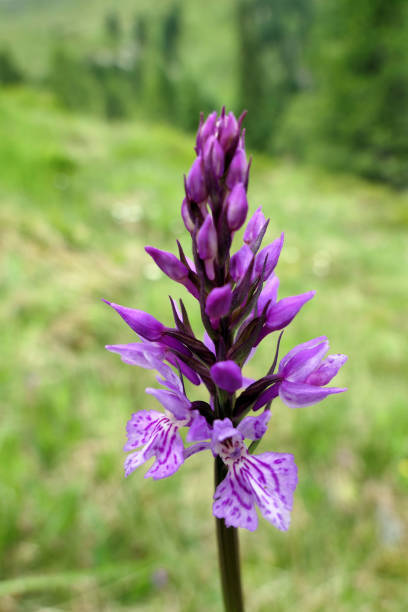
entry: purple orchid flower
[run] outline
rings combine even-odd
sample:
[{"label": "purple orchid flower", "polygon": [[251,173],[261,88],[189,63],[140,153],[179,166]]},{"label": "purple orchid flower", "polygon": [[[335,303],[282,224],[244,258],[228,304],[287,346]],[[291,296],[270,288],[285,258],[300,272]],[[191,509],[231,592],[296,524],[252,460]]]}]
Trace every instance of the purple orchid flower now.
[{"label": "purple orchid flower", "polygon": [[201,379],[191,367],[183,361],[175,356],[171,348],[166,344],[159,342],[150,342],[142,340],[140,343],[132,343],[116,345],[107,345],[105,348],[110,351],[119,354],[123,362],[132,365],[148,369],[154,369],[158,370],[165,360],[172,365],[180,369],[183,375],[195,385],[201,384]]},{"label": "purple orchid flower", "polygon": [[[261,340],[271,333],[286,328],[316,292],[310,291],[278,300],[279,280],[275,274],[284,240],[283,233],[270,244],[261,247],[269,223],[260,206],[249,220],[243,232],[243,246],[232,249],[234,234],[246,224],[248,209],[248,184],[251,161],[245,153],[245,130],[241,128],[245,113],[238,119],[223,108],[220,114],[213,112],[205,119],[201,116],[195,147],[196,156],[184,181],[185,196],[181,208],[182,219],[191,239],[191,252],[186,254],[178,241],[178,255],[150,246],[146,247],[147,252],[170,279],[185,286],[198,302],[205,333],[196,335],[184,303],[170,298],[175,327],[167,327],[149,313],[108,302],[139,337],[141,342],[106,346],[108,350],[118,353],[126,363],[157,371],[161,388],[146,388],[162,405],[165,411],[145,410],[133,414],[127,425],[128,441],[124,449],[130,453],[125,462],[126,476],[152,457],[156,458],[145,476],[157,479],[169,476],[178,470],[186,459],[197,452],[210,449],[216,458],[216,485],[213,508],[220,534],[227,527],[243,527],[252,531],[258,524],[257,506],[264,517],[279,529],[288,530],[298,470],[291,454],[267,452],[253,456],[243,440],[259,441],[265,433],[270,414],[269,410],[254,416],[245,416],[251,408],[257,410],[278,396],[291,408],[307,406],[347,389],[327,386],[348,358],[344,355],[326,355],[329,345],[326,337],[315,338],[292,349],[280,362],[276,373],[280,336],[275,351],[275,358],[268,374],[256,381],[243,376],[243,369],[255,352]],[[195,385],[202,384],[208,391],[208,402],[201,398],[190,402],[184,388],[184,377]],[[223,560],[235,557],[236,550],[227,554]],[[226,540],[220,536],[220,552]],[[184,428],[188,431],[182,439],[180,431]]]},{"label": "purple orchid flower", "polygon": [[296,408],[310,406],[324,399],[329,395],[344,392],[348,388],[325,387],[334,377],[347,360],[347,356],[342,354],[329,355],[323,360],[324,356],[329,348],[329,342],[324,335],[299,345],[292,349],[280,362],[277,374],[278,381],[260,395],[254,405],[255,411],[279,395],[283,402],[291,408]]},{"label": "purple orchid flower", "polygon": [[[159,479],[170,476],[178,470],[184,461],[184,445],[178,429],[185,427],[191,427],[186,441],[192,442],[208,437],[209,431],[207,423],[197,410],[192,410],[190,401],[185,395],[179,378],[173,373],[169,367],[162,364],[160,368],[160,374],[164,377],[157,380],[168,389],[147,388],[146,392],[156,397],[165,409],[164,413],[153,410],[143,410],[133,414],[126,427],[128,439],[124,447],[124,451],[134,451],[125,459],[125,475],[127,476],[155,455],[156,460],[144,476]],[[145,447],[140,450],[135,450],[142,446]]]},{"label": "purple orchid flower", "polygon": [[230,419],[216,420],[214,423],[211,446],[214,454],[219,455],[228,469],[226,477],[217,487],[214,494],[213,512],[216,517],[224,519],[226,526],[241,527],[253,531],[257,528],[258,521],[255,506],[257,505],[263,517],[280,530],[287,530],[290,523],[290,514],[293,503],[293,494],[297,484],[297,470],[292,454],[267,452],[256,455],[250,455],[243,439],[259,440],[265,433],[270,411],[266,411],[258,418],[245,417],[235,429]]}]

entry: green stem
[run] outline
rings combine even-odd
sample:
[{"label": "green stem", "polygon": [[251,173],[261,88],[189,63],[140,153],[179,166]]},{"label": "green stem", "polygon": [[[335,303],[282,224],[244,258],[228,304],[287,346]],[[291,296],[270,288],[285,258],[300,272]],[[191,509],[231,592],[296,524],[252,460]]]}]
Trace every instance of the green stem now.
[{"label": "green stem", "polygon": [[[244,608],[241,581],[239,550],[238,529],[233,527],[226,528],[224,519],[216,519],[216,527],[218,551],[219,563],[225,612],[244,612]],[[223,480],[226,474],[225,466],[220,457],[216,457],[215,462],[215,488]]]}]

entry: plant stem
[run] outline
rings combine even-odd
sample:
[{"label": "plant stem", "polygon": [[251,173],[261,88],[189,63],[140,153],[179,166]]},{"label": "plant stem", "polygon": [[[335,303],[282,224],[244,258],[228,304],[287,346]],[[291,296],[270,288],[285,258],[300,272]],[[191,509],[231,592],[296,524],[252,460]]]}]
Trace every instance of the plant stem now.
[{"label": "plant stem", "polygon": [[[239,550],[238,529],[233,527],[226,527],[223,519],[216,519],[216,527],[218,551],[219,563],[225,612],[244,612],[244,608],[241,581]],[[215,462],[215,488],[224,479],[226,472],[226,468],[220,457],[216,457]]]}]

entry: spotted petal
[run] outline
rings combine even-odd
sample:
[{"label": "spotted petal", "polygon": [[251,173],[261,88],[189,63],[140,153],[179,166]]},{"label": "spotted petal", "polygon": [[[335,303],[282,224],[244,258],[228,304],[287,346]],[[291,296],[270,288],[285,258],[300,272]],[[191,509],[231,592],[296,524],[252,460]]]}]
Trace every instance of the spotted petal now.
[{"label": "spotted petal", "polygon": [[290,520],[290,514],[293,504],[293,494],[297,484],[297,467],[291,454],[267,452],[256,456],[249,457],[245,465],[247,478],[261,512],[264,517],[277,528],[284,531],[289,528]]},{"label": "spotted petal", "polygon": [[215,517],[224,519],[227,527],[241,527],[253,531],[257,528],[258,520],[254,505],[254,497],[252,491],[245,485],[245,481],[238,476],[236,472],[228,472],[224,480],[218,485],[214,494],[213,513]]},{"label": "spotted petal", "polygon": [[261,439],[266,432],[268,423],[270,418],[270,411],[266,410],[261,414],[257,416],[248,416],[243,419],[240,423],[237,428],[241,433],[243,437],[253,440],[257,440]]},{"label": "spotted petal", "polygon": [[155,451],[156,459],[154,463],[145,475],[145,478],[151,477],[156,480],[170,476],[177,471],[184,461],[184,449],[183,442],[178,431],[178,427],[172,424],[167,430],[163,430],[161,435],[157,440]]},{"label": "spotted petal", "polygon": [[143,445],[147,444],[157,431],[162,421],[168,419],[162,413],[152,410],[149,411],[143,410],[133,414],[131,418],[128,422],[126,428],[128,440],[124,447],[124,451],[131,451]]}]

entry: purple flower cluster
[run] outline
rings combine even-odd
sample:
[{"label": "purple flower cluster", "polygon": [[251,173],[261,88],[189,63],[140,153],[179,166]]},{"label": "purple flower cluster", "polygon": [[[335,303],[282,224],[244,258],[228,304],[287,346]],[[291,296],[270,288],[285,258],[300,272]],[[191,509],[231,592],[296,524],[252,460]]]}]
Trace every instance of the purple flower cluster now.
[{"label": "purple flower cluster", "polygon": [[[243,368],[265,336],[287,327],[305,304],[315,295],[313,291],[277,300],[279,280],[275,273],[283,243],[283,234],[261,250],[261,245],[269,222],[259,207],[249,220],[243,234],[243,245],[231,255],[234,233],[245,224],[248,211],[247,193],[250,164],[246,156],[242,120],[223,110],[219,116],[214,112],[200,122],[195,149],[196,158],[185,180],[185,196],[181,208],[182,219],[191,236],[193,261],[186,256],[179,242],[177,256],[148,245],[146,251],[165,274],[182,285],[197,299],[205,332],[202,340],[194,335],[183,300],[176,304],[171,298],[174,326],[167,327],[148,313],[108,302],[139,337],[139,342],[105,347],[119,354],[125,363],[157,371],[160,388],[145,389],[162,404],[164,411],[142,410],[133,414],[127,425],[125,473],[129,474],[151,458],[156,458],[145,476],[160,479],[174,474],[187,458],[200,451],[209,450],[225,465],[225,477],[215,490],[213,512],[216,517],[224,519],[226,525],[254,530],[257,525],[256,505],[264,517],[280,530],[288,529],[297,477],[297,469],[292,454],[268,452],[254,455],[251,450],[266,432],[272,400],[278,396],[290,408],[309,406],[345,389],[327,386],[347,359],[345,355],[326,355],[330,345],[326,337],[318,337],[298,345],[277,363],[282,330],[278,337],[273,362],[264,376],[256,381],[245,378]],[[194,385],[206,385],[210,401],[190,401],[185,394],[184,377]],[[180,429],[188,430],[183,442]]]}]

